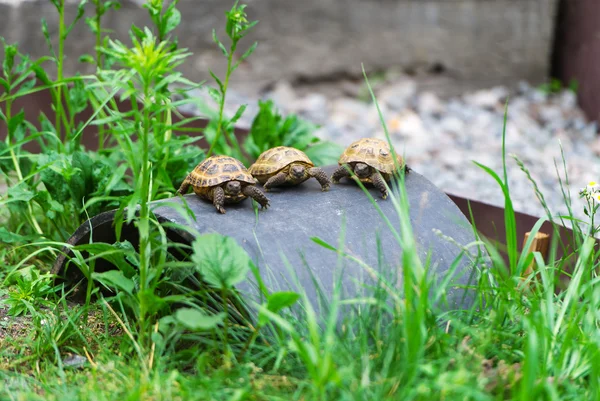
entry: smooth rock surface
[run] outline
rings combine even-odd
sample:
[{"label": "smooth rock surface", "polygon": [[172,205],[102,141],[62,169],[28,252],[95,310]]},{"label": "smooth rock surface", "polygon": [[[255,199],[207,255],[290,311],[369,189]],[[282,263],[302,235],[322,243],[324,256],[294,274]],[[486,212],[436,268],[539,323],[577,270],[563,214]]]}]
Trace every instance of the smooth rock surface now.
[{"label": "smooth rock surface", "polygon": [[[373,294],[364,286],[375,283],[369,270],[346,258],[339,267],[337,253],[315,243],[311,238],[316,237],[336,247],[342,237],[344,250],[387,278],[392,285],[402,286],[402,250],[392,233],[368,198],[356,184],[349,182],[333,185],[330,191],[322,192],[316,180],[309,180],[300,186],[275,190],[268,193],[271,203],[269,210],[259,211],[257,220],[251,201],[247,200],[237,205],[226,205],[226,215],[218,214],[211,203],[202,200],[192,193],[184,196],[197,218],[192,227],[202,233],[216,232],[233,237],[244,247],[260,269],[262,278],[270,291],[305,289],[315,308],[320,309],[317,286],[326,298],[331,296],[335,279],[341,276],[345,298],[360,296],[363,292]],[[420,259],[424,262],[431,251],[431,272],[439,279],[445,278],[452,263],[461,251],[457,245],[441,237],[436,231],[453,238],[458,244],[465,245],[475,240],[470,225],[457,207],[447,196],[421,175],[413,171],[405,178],[409,198],[411,221]],[[468,307],[473,300],[456,285],[465,285],[473,272],[471,264],[466,258],[462,258],[447,295],[449,308]],[[260,302],[260,295],[250,274],[247,280],[237,287],[252,310],[252,300]],[[110,216],[99,217],[99,221],[92,220],[94,235],[106,242],[111,242]],[[185,219],[171,206],[158,206],[153,210],[161,221],[185,224]],[[382,211],[390,220],[396,230],[400,225],[391,199],[381,200],[374,188],[371,192]],[[84,223],[68,242],[87,241],[90,226]],[[65,259],[59,259],[54,267],[53,272],[60,272]],[[170,198],[169,202],[181,202],[181,198]],[[330,174],[335,167],[331,166],[326,168]],[[123,234],[125,240],[129,234]]]}]

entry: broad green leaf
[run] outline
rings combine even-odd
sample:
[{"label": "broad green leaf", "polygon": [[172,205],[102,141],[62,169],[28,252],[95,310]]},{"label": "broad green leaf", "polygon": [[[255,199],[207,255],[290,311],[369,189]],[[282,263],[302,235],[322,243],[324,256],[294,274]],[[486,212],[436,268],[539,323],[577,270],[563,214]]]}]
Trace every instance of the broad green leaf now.
[{"label": "broad green leaf", "polygon": [[206,282],[211,286],[222,289],[228,289],[245,279],[249,269],[250,258],[246,252],[233,238],[216,234],[206,234],[198,237],[193,243],[193,248],[194,252],[192,259],[195,264],[198,271]]},{"label": "broad green leaf", "polygon": [[25,243],[29,242],[34,238],[31,236],[25,236],[10,232],[4,227],[0,227],[0,244],[21,243]]},{"label": "broad green leaf", "polygon": [[74,247],[75,250],[88,252],[89,254],[94,256],[101,255],[101,258],[109,262],[118,268],[127,279],[133,277],[137,274],[137,270],[127,261],[131,260],[135,260],[135,251],[124,246],[119,247],[117,243],[113,245],[100,242],[96,242],[91,244],[84,244]]},{"label": "broad green leaf", "polygon": [[221,313],[214,315],[208,315],[197,309],[189,308],[181,308],[176,311],[175,316],[176,320],[182,325],[191,330],[208,330],[215,329],[217,326],[222,325],[226,316],[225,313]]},{"label": "broad green leaf", "polygon": [[[300,296],[299,294],[294,292],[283,291],[274,293],[268,296],[268,300],[267,302],[266,309],[274,313],[276,313],[285,308],[291,306],[296,303]],[[263,313],[259,313],[259,325],[263,325],[267,323],[270,319]]]},{"label": "broad green leaf", "polygon": [[28,202],[35,197],[35,192],[31,191],[25,183],[22,182],[17,185],[8,188],[8,196],[10,200],[15,201],[21,201]]},{"label": "broad green leaf", "polygon": [[51,152],[40,157],[38,162],[42,165],[49,165],[40,172],[40,177],[46,188],[54,200],[62,203],[66,203],[71,200],[71,193],[67,181],[75,172],[65,156],[56,154],[55,152]]},{"label": "broad green leaf", "polygon": [[343,152],[344,148],[341,146],[332,142],[326,141],[322,141],[324,142],[319,142],[306,148],[304,151],[311,160],[318,166],[324,166],[334,164],[336,164],[340,157]]},{"label": "broad green leaf", "polygon": [[131,295],[133,294],[134,285],[134,281],[124,276],[123,272],[119,270],[110,270],[105,272],[92,274],[93,279],[97,280],[107,287],[122,290]]},{"label": "broad green leaf", "polygon": [[69,99],[73,113],[77,114],[80,113],[86,109],[88,104],[88,94],[84,84],[83,80],[79,79],[75,80],[73,86],[69,90]]},{"label": "broad green leaf", "polygon": [[53,199],[48,191],[41,190],[36,192],[34,199],[41,207],[45,214],[49,219],[55,219],[58,214],[64,213],[64,205],[61,203]]}]

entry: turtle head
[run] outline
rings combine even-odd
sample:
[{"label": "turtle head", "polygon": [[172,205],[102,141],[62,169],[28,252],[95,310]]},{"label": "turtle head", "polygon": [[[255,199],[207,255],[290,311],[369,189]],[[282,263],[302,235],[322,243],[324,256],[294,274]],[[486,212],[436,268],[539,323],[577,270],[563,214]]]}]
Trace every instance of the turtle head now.
[{"label": "turtle head", "polygon": [[368,178],[371,174],[371,169],[367,164],[363,163],[356,163],[356,164],[354,168],[354,173],[360,178]]},{"label": "turtle head", "polygon": [[304,177],[305,173],[305,169],[303,166],[299,165],[292,165],[290,169],[290,173],[293,178],[297,179],[301,179]]},{"label": "turtle head", "polygon": [[241,184],[239,181],[233,180],[235,181],[230,181],[225,184],[224,190],[226,195],[228,196],[235,197],[240,194],[241,190]]}]

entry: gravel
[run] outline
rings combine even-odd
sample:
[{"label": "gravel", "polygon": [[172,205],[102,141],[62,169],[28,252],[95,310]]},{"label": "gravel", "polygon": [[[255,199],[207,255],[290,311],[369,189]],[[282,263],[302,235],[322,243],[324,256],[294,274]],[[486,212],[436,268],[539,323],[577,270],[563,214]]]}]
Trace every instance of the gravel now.
[{"label": "gravel", "polygon": [[[491,176],[484,172],[474,161],[487,166],[502,175],[502,135],[505,101],[509,100],[506,136],[507,170],[512,199],[516,210],[538,216],[545,214],[536,197],[530,181],[511,156],[515,155],[523,162],[543,194],[552,213],[565,213],[566,209],[555,165],[557,165],[564,184],[565,178],[562,164],[561,147],[564,154],[575,215],[583,217],[583,204],[578,198],[578,190],[591,180],[600,181],[600,141],[595,123],[587,121],[582,111],[577,107],[575,94],[568,90],[553,94],[549,94],[522,81],[513,91],[501,86],[466,92],[461,95],[443,99],[430,90],[421,90],[416,81],[406,77],[398,77],[392,82],[377,83],[375,92],[392,140],[397,151],[404,154],[412,168],[425,176],[444,191],[499,206],[505,205],[502,192]],[[354,92],[344,81],[346,87],[335,96],[317,92],[315,86],[309,94],[282,81],[261,96],[272,99],[283,113],[295,113],[320,125],[317,134],[323,139],[346,145],[359,138],[367,136],[385,138],[375,105],[365,96],[340,95],[340,93],[361,93],[361,83],[355,83]],[[249,107],[238,125],[249,127],[257,110],[257,100],[231,91],[228,95],[226,113],[232,115],[240,104],[247,103]],[[197,94],[208,99],[205,93]]]}]

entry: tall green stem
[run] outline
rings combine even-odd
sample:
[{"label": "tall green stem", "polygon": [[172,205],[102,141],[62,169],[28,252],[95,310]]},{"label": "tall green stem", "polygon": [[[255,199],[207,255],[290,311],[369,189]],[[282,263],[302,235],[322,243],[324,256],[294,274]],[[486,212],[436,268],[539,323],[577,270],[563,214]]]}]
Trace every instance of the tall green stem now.
[{"label": "tall green stem", "polygon": [[[103,12],[102,8],[103,6],[101,0],[96,1],[96,61],[97,69],[102,69],[103,65],[103,55],[100,49],[102,44],[101,20]],[[104,143],[104,126],[99,124],[98,129],[98,151],[102,151]]]},{"label": "tall green stem", "polygon": [[[232,70],[231,69],[233,58],[233,54],[235,50],[235,44],[233,44],[229,53],[228,59],[227,68],[225,79],[223,86],[223,91],[221,95],[221,99],[219,107],[219,116],[215,139],[212,142],[206,157],[210,157],[213,151],[215,146],[219,141],[222,131],[223,121],[223,117],[225,102],[226,95],[229,81]],[[240,157],[242,156],[241,149],[238,142],[235,138],[232,139],[225,135],[225,138],[229,145],[229,139],[235,145],[237,153]]]},{"label": "tall green stem", "polygon": [[63,112],[62,97],[62,91],[63,69],[65,29],[64,22],[65,0],[61,0],[59,10],[59,30],[58,57],[56,61],[57,65],[57,81],[58,85],[56,91],[56,120],[55,125],[57,138],[58,137],[62,143],[61,120]]},{"label": "tall green stem", "polygon": [[[23,175],[20,166],[19,162],[12,146],[12,140],[13,132],[9,129],[7,134],[8,144],[12,161],[19,180],[19,182],[23,181]],[[28,217],[31,223],[35,230],[39,235],[43,235],[43,231],[39,225],[35,217],[31,203],[27,201],[28,213]],[[6,101],[5,117],[6,117],[7,126],[10,126],[9,121],[10,123],[12,112],[12,100],[9,95],[9,97]],[[8,85],[11,86],[11,80],[8,76]]]},{"label": "tall green stem", "polygon": [[[139,340],[144,345],[145,333],[145,323],[147,310],[146,303],[146,295],[148,271],[150,267],[150,257],[149,224],[149,208],[148,204],[149,198],[150,175],[149,168],[149,148],[150,118],[150,107],[146,104],[144,111],[143,131],[141,136],[142,144],[141,189],[141,201],[138,227],[140,239],[140,283],[139,294],[141,294],[140,301],[140,335],[143,337]],[[144,102],[148,102],[149,96],[149,83],[144,81]]]}]

